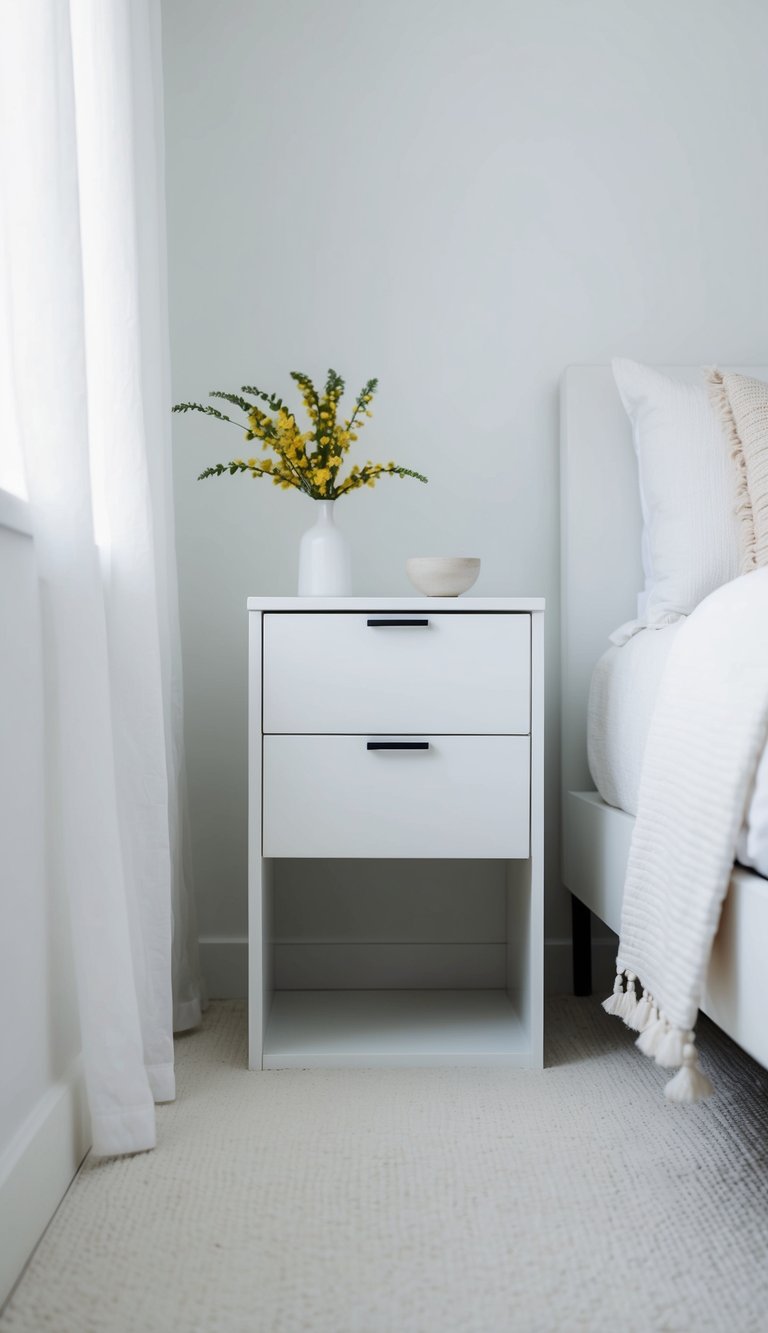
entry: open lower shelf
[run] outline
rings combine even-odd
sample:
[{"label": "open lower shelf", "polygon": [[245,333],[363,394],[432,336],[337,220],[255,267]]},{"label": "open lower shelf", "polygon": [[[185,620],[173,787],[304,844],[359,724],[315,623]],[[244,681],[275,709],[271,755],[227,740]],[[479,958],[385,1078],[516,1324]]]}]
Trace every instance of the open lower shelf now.
[{"label": "open lower shelf", "polygon": [[263,1065],[264,1069],[336,1067],[400,1067],[501,1065],[523,1067],[532,1065],[530,1036],[509,996],[502,990],[343,990],[279,991],[274,994],[264,1045]]}]

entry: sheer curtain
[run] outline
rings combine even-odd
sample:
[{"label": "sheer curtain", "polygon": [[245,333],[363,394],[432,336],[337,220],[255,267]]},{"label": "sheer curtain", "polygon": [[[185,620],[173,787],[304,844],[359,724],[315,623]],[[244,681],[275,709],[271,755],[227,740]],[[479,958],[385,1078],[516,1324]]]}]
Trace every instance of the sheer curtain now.
[{"label": "sheer curtain", "polygon": [[2,248],[13,413],[23,463],[41,577],[46,584],[57,771],[51,774],[60,857],[69,892],[85,1067],[95,1153],[116,1154],[151,1148],[155,1142],[154,1102],[174,1098],[173,1027],[192,1027],[201,1017],[194,921],[186,855],[180,656],[171,485],[169,360],[166,307],[159,0],[26,0],[3,6],[0,32]]}]

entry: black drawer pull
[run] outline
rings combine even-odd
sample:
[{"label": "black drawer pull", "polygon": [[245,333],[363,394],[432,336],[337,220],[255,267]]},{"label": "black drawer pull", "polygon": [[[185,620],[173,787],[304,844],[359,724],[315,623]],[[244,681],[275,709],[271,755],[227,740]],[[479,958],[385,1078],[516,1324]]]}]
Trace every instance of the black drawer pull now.
[{"label": "black drawer pull", "polygon": [[391,750],[429,750],[429,742],[425,741],[368,741],[366,749],[370,751]]},{"label": "black drawer pull", "polygon": [[389,618],[383,619],[369,618],[367,621],[367,627],[403,627],[407,626],[426,627],[430,624],[428,619],[405,619]]}]

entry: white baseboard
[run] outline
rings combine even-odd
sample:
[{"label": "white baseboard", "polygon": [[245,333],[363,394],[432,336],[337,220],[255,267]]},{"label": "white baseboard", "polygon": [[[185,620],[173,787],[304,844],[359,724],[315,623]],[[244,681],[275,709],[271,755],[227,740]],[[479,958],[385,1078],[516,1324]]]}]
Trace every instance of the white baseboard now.
[{"label": "white baseboard", "polygon": [[[243,938],[202,938],[200,942],[201,967],[210,999],[247,999],[247,940]],[[548,994],[569,993],[572,989],[571,958],[571,941],[566,939],[548,939],[545,943],[545,986]],[[606,994],[611,990],[615,971],[616,942],[614,938],[594,938],[592,945],[594,993]],[[493,948],[497,946],[468,946],[466,957],[466,976],[464,984],[471,986],[478,983],[472,979],[477,949]],[[440,984],[435,971],[434,946],[422,946],[422,963],[427,963],[431,986]],[[403,978],[409,976],[414,965],[413,950],[421,946],[406,946],[397,966]],[[328,975],[327,952],[333,945],[307,951],[307,965],[322,952],[324,966]],[[368,980],[368,984],[393,984],[380,976],[380,970],[384,965],[380,958],[376,960],[378,980]],[[330,969],[333,975],[344,975],[344,984],[349,986],[362,983],[334,968]],[[297,954],[299,946],[279,946],[284,953],[283,965],[289,963],[289,950]],[[312,986],[307,974],[299,983],[303,987],[316,988],[317,978]],[[400,979],[399,984],[403,985],[419,983]],[[386,946],[378,946],[379,956]],[[451,967],[455,967],[455,959],[452,955]]]},{"label": "white baseboard", "polygon": [[248,943],[246,938],[201,938],[199,942],[201,971],[207,999],[246,999],[248,992]]},{"label": "white baseboard", "polygon": [[66,1077],[52,1086],[42,1097],[0,1158],[0,1307],[6,1300],[70,1184],[90,1146],[90,1133],[82,1068],[79,1061],[74,1064]]}]

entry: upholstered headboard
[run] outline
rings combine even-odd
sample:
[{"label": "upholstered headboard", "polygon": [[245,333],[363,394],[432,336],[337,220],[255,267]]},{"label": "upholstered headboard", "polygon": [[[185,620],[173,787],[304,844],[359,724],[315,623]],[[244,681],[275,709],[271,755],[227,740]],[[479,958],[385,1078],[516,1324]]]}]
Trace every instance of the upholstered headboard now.
[{"label": "upholstered headboard", "polygon": [[[586,758],[586,724],[589,683],[595,663],[608,646],[608,634],[620,624],[636,615],[637,594],[643,588],[640,549],[641,522],[636,463],[630,427],[608,366],[570,366],[564,373],[561,389],[561,555],[562,778],[564,791],[593,789]],[[701,367],[660,367],[663,373],[688,382],[701,382]],[[730,367],[763,379],[768,378],[766,367]]]}]

